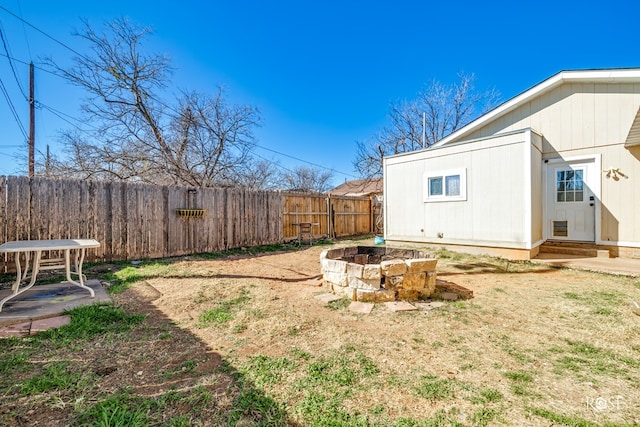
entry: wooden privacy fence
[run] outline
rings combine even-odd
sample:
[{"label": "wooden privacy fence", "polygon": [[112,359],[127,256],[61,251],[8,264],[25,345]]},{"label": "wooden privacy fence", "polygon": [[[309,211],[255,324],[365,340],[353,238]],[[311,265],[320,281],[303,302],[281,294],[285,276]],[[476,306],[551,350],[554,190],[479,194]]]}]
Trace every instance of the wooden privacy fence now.
[{"label": "wooden privacy fence", "polygon": [[[101,248],[88,251],[89,260],[117,260],[164,257],[216,251],[237,247],[277,243],[296,238],[298,232],[293,223],[310,222],[319,224],[312,230],[316,236],[344,236],[370,233],[372,229],[371,202],[368,198],[334,197],[323,195],[304,195],[273,191],[254,191],[232,188],[193,188],[118,182],[86,181],[0,176],[0,241],[76,238],[93,238],[101,242]],[[0,271],[6,271],[8,259],[4,257],[0,261]]]},{"label": "wooden privacy fence", "polygon": [[284,239],[296,238],[299,230],[295,224],[306,222],[314,224],[312,231],[315,236],[342,237],[373,233],[374,225],[372,221],[372,200],[368,197],[333,196],[321,194],[309,195],[310,194],[283,193],[283,227]]}]

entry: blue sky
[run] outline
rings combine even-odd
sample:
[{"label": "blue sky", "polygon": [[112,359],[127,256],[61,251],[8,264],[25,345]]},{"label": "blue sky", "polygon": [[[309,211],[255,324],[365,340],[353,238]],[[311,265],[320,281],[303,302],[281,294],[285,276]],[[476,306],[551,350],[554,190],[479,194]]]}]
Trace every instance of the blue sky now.
[{"label": "blue sky", "polygon": [[[351,1],[196,1],[164,2],[140,0],[99,2],[73,1],[5,0],[0,5],[56,39],[85,54],[85,45],[71,34],[84,17],[96,26],[123,15],[138,23],[155,29],[147,48],[170,56],[174,69],[175,92],[186,89],[212,93],[222,85],[233,102],[253,104],[260,109],[265,123],[257,132],[260,146],[336,170],[334,184],[355,177],[352,165],[358,140],[366,140],[385,124],[390,101],[414,98],[423,85],[435,78],[446,84],[455,81],[459,72],[476,73],[476,87],[481,90],[496,87],[505,101],[563,69],[640,67],[638,23],[640,3],[631,0],[602,2],[568,1],[507,2]],[[74,54],[0,8],[0,25],[12,57],[21,61],[39,64],[46,55],[63,64],[69,64]],[[13,157],[26,152],[26,143],[4,97],[0,95],[0,174],[26,174],[26,166]],[[36,69],[36,98],[44,105],[74,117],[80,117],[79,108],[83,94],[55,76]],[[61,150],[56,133],[71,126],[43,107],[36,112],[36,148],[44,153],[47,143],[53,152]],[[0,77],[26,129],[28,125],[28,105],[18,87],[6,57],[0,55]],[[305,163],[258,148],[256,153],[291,168]],[[17,77],[24,89],[28,87],[28,66],[14,61]]]}]

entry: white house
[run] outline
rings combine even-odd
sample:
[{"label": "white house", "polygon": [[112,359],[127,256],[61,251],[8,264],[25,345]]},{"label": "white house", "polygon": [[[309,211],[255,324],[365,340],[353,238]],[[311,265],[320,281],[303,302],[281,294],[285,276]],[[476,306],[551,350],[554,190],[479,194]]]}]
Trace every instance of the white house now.
[{"label": "white house", "polygon": [[499,255],[514,259],[528,259],[536,256],[544,242],[567,241],[608,250],[611,256],[640,257],[640,68],[572,71],[560,72],[499,106],[425,150],[384,158],[385,238],[389,241],[408,241],[455,247],[460,250]]}]

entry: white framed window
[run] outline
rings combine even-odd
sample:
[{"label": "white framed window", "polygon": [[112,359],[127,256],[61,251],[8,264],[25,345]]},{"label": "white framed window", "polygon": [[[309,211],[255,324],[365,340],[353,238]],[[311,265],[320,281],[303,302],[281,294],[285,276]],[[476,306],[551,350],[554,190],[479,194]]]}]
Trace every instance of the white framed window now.
[{"label": "white framed window", "polygon": [[462,168],[453,170],[426,172],[424,175],[424,202],[459,201],[467,200],[466,187],[466,168]]}]

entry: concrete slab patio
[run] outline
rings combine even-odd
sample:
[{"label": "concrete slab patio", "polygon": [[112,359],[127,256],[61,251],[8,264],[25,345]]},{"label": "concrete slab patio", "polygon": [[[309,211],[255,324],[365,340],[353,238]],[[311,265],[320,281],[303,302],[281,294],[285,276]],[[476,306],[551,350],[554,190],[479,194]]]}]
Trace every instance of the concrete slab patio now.
[{"label": "concrete slab patio", "polygon": [[536,257],[530,261],[557,266],[597,272],[621,275],[640,277],[640,259],[623,258],[587,257],[576,255],[561,254],[551,253],[541,253]]},{"label": "concrete slab patio", "polygon": [[[6,302],[0,313],[0,337],[2,334],[2,330],[12,325],[17,325],[12,328],[32,331],[41,329],[47,322],[38,322],[39,320],[59,317],[66,310],[81,306],[90,305],[98,303],[111,302],[111,300],[98,280],[89,280],[84,283],[95,291],[95,298],[91,298],[87,290],[68,283],[60,283],[41,285],[37,285],[13,299]],[[1,289],[0,294],[0,300],[11,293],[11,289]],[[57,321],[52,321],[51,327],[58,327]]]}]

